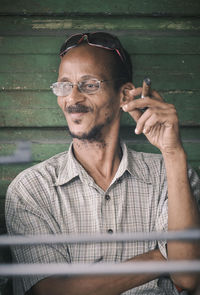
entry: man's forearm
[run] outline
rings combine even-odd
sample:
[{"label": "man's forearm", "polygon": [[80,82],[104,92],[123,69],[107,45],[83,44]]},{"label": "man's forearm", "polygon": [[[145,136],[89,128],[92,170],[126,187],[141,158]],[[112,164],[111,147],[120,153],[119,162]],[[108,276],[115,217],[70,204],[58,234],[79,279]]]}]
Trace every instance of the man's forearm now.
[{"label": "man's forearm", "polygon": [[[65,277],[55,278],[51,277],[43,280],[37,283],[27,294],[28,295],[67,295],[94,295],[117,295],[122,293],[130,289],[138,286],[148,282],[158,277],[158,274],[136,274],[132,275],[121,275],[99,276],[91,276],[73,277],[63,278]],[[136,261],[145,261],[149,260],[154,261],[160,261],[164,259],[159,250],[157,249],[137,256],[126,262],[129,263],[133,263]]]},{"label": "man's forearm", "polygon": [[[199,214],[196,202],[191,192],[190,186],[187,173],[187,167],[186,156],[183,150],[179,151],[179,152],[172,155],[164,155],[166,169],[167,173],[168,189],[168,230],[182,230],[194,228],[199,228]],[[171,260],[182,259],[180,260],[199,259],[199,247],[198,243],[192,242],[174,242],[170,241],[172,242],[168,242],[168,258]],[[174,275],[173,278],[176,283],[185,287],[192,288],[195,283],[195,276],[191,277]]]}]

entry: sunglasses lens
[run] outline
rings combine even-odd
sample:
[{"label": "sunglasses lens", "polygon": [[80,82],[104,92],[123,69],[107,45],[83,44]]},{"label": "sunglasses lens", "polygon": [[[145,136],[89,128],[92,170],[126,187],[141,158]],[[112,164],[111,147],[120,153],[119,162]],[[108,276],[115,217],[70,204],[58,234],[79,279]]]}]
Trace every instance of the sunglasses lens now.
[{"label": "sunglasses lens", "polygon": [[83,35],[84,34],[77,34],[70,37],[70,38],[66,40],[64,44],[62,46],[60,50],[60,55],[62,56],[66,51],[72,47],[76,46]]},{"label": "sunglasses lens", "polygon": [[123,49],[119,41],[116,37],[111,35],[111,34],[103,32],[97,32],[95,33],[85,33],[77,34],[72,36],[68,39],[65,42],[62,46],[60,50],[60,56],[62,56],[71,48],[82,42],[82,40],[86,40],[82,37],[86,36],[86,37],[88,44],[101,47],[107,49],[115,50],[120,57],[123,62],[125,62],[125,57]]},{"label": "sunglasses lens", "polygon": [[88,39],[89,43],[94,45],[102,47],[108,49],[115,50],[120,57],[123,63],[124,62],[126,61],[126,59],[123,48],[120,42],[116,37],[111,35],[108,33],[100,32],[96,32],[98,33],[93,33],[88,36]]},{"label": "sunglasses lens", "polygon": [[119,47],[119,43],[117,41],[112,35],[104,33],[98,32],[89,35],[89,42],[90,42],[96,45],[100,45],[107,48],[111,49],[115,49]]}]

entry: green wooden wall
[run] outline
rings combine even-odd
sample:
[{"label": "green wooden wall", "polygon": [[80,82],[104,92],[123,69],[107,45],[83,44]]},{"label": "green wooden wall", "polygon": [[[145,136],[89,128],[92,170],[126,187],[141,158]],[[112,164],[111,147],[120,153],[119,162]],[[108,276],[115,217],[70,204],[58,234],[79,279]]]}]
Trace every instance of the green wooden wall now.
[{"label": "green wooden wall", "polygon": [[[0,165],[0,234],[6,233],[4,218],[4,200],[7,187],[13,178],[22,170],[68,148],[71,140],[65,130],[66,123],[64,117],[57,105],[55,96],[51,93],[49,86],[56,81],[59,62],[58,52],[61,44],[70,34],[79,32],[104,30],[117,35],[131,55],[134,66],[134,85],[140,86],[144,77],[149,76],[152,80],[153,87],[159,91],[167,101],[175,104],[179,115],[183,143],[188,155],[189,162],[200,175],[200,17],[200,1],[194,0],[154,0],[150,1],[142,0],[98,0],[94,1],[90,0],[45,0],[41,1],[37,0],[0,0],[0,157],[12,154],[18,141],[23,140],[31,141],[32,157],[32,162],[28,164]],[[134,136],[134,123],[128,116],[124,116],[121,125],[121,135],[135,150],[158,152],[155,148],[149,145],[143,136]],[[10,257],[8,249],[0,249],[0,261],[9,261]],[[11,294],[10,289],[6,286],[2,294]]]}]

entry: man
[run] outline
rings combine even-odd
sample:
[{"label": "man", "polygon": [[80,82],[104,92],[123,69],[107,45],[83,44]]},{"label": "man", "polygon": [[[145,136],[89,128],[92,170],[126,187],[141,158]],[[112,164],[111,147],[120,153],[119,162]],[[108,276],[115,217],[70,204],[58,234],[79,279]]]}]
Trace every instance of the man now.
[{"label": "man", "polygon": [[[186,156],[180,141],[177,114],[173,105],[165,103],[156,91],[151,91],[151,97],[134,99],[141,96],[141,88],[135,88],[132,83],[130,59],[117,38],[107,33],[100,32],[91,34],[78,34],[70,37],[63,45],[60,52],[61,60],[59,71],[58,82],[52,85],[53,91],[58,97],[58,103],[66,118],[73,141],[69,151],[60,154],[23,172],[13,181],[8,190],[6,205],[6,217],[9,234],[49,234],[135,232],[143,232],[190,229],[199,227],[199,216],[195,198],[199,197],[199,180],[193,170],[187,169]],[[74,263],[121,262],[150,261],[198,259],[199,255],[197,244],[190,242],[148,242],[74,245],[50,245],[17,247],[13,248],[13,256],[16,262],[37,263],[52,263],[59,262]],[[135,275],[67,277],[51,277],[41,276],[27,277],[15,282],[14,288],[17,294],[55,295],[59,294],[94,294],[98,295],[135,294],[179,294],[173,282],[180,288],[193,290],[197,283],[197,276],[179,275],[172,274],[169,278],[153,274]],[[128,112],[136,122],[135,134],[144,133],[150,142],[161,150],[162,156],[135,152],[128,149],[119,138],[120,117],[123,111]]]}]

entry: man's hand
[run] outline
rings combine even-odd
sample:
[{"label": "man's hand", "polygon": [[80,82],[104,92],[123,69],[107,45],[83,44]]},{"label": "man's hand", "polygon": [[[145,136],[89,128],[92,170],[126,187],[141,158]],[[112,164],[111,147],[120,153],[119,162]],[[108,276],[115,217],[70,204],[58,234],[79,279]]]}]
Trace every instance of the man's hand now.
[{"label": "man's hand", "polygon": [[[187,157],[184,151],[180,140],[179,133],[178,118],[174,106],[164,102],[162,97],[155,91],[152,91],[150,97],[135,99],[139,96],[141,98],[142,88],[138,88],[134,89],[125,89],[124,94],[125,101],[121,106],[124,111],[128,112],[136,122],[136,134],[144,133],[151,144],[152,144],[159,148],[162,153],[165,164],[168,189],[168,230],[171,231],[182,230],[194,228],[199,228],[200,222],[200,218],[195,199],[192,193],[188,177],[187,164]],[[190,260],[199,259],[199,244],[192,242],[168,241],[167,246],[169,260]],[[175,284],[185,289],[193,290],[196,287],[198,280],[197,276],[189,274],[180,275],[171,273],[171,277]],[[143,108],[148,108],[144,111],[142,111]]]},{"label": "man's hand", "polygon": [[[182,149],[182,145],[180,139],[179,132],[178,119],[175,107],[171,104],[166,103],[160,95],[156,91],[152,90],[151,93],[151,97],[148,97],[136,99],[137,96],[141,96],[142,88],[138,88],[130,90],[126,90],[126,103],[122,107],[125,112],[129,112],[131,116],[137,123],[135,131],[136,134],[144,133],[151,144],[157,147],[164,154],[172,153],[178,151]],[[143,108],[147,108],[145,112],[142,111]]]}]

